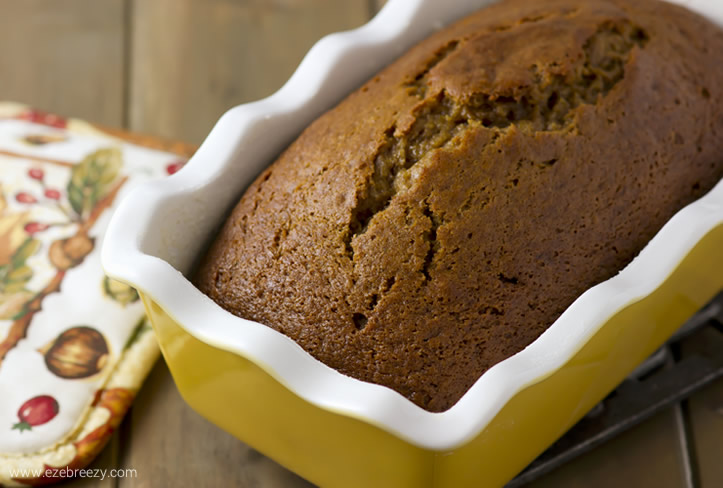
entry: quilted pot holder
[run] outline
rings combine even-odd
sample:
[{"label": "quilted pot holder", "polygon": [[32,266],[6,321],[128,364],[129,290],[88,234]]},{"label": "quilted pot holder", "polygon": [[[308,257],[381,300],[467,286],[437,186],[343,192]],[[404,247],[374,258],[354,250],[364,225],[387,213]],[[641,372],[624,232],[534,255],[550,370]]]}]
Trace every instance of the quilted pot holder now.
[{"label": "quilted pot holder", "polygon": [[100,262],[100,249],[111,211],[134,183],[175,172],[190,154],[192,148],[177,143],[169,152],[151,148],[142,140],[137,144],[76,119],[65,119],[10,103],[0,103],[0,486],[44,484],[62,479],[57,474],[84,467],[97,455],[121,421],[159,352],[136,290],[104,276]]}]

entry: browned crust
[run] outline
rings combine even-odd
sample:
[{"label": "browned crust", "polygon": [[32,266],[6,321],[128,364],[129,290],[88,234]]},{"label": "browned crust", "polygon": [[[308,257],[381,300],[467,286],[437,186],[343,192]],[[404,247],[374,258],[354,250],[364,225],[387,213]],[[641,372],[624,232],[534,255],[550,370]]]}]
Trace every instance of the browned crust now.
[{"label": "browned crust", "polygon": [[393,388],[427,410],[442,411],[453,405],[486,369],[530,344],[586,289],[610,277],[626,265],[677,210],[709,190],[723,174],[723,33],[710,23],[681,8],[653,0],[508,0],[467,18],[425,40],[314,123],[247,190],[213,244],[195,279],[200,289],[232,313],[265,323],[291,337],[318,359],[346,374]]}]

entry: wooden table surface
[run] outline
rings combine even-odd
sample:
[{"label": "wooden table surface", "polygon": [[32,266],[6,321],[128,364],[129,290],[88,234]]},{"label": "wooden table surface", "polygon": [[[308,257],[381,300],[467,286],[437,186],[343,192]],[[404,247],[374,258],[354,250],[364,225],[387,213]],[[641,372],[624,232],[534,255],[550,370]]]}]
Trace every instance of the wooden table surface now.
[{"label": "wooden table surface", "polygon": [[[0,99],[24,102],[39,108],[108,125],[199,144],[222,113],[229,107],[273,93],[288,77],[314,41],[329,32],[351,28],[366,22],[383,1],[367,0],[131,0],[0,0]],[[74,480],[63,485],[70,487],[125,487],[303,487],[309,484],[195,414],[181,399],[164,364],[160,360],[148,378],[128,416],[93,466],[126,468],[136,471],[126,478]],[[723,488],[723,381],[718,381],[686,402],[661,414],[529,486],[534,487],[605,487],[618,486],[672,488],[695,486],[706,488]],[[694,459],[693,485],[686,484],[687,473],[682,445],[690,443]],[[707,341],[699,339],[687,348],[705,347]]]}]

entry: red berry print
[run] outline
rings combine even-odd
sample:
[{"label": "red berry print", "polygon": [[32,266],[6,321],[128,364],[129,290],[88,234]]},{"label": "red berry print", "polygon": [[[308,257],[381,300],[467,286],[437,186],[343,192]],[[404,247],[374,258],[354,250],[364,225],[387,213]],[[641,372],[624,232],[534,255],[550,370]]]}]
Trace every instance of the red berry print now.
[{"label": "red berry print", "polygon": [[178,160],[166,166],[166,171],[168,175],[171,175],[179,171],[186,163],[186,161]]},{"label": "red berry print", "polygon": [[28,171],[28,176],[36,180],[41,181],[44,179],[44,172],[42,169],[38,168],[33,168]]},{"label": "red berry print", "polygon": [[44,192],[45,197],[49,199],[58,200],[61,198],[61,192],[56,189],[46,189]]},{"label": "red berry print", "polygon": [[37,199],[32,195],[26,192],[21,192],[16,195],[16,199],[19,203],[28,204],[33,204],[37,202]]},{"label": "red berry print", "polygon": [[34,234],[48,229],[50,225],[46,224],[37,222],[29,222],[24,226],[24,230],[29,234]]},{"label": "red berry print", "polygon": [[12,429],[16,429],[20,431],[32,430],[32,427],[44,424],[53,419],[59,413],[59,405],[56,399],[48,395],[40,395],[26,401],[20,408],[17,413],[20,422],[13,425]]},{"label": "red berry print", "polygon": [[67,121],[61,117],[54,114],[51,114],[37,110],[30,110],[20,115],[18,118],[32,122],[58,128],[65,128],[67,125]]}]

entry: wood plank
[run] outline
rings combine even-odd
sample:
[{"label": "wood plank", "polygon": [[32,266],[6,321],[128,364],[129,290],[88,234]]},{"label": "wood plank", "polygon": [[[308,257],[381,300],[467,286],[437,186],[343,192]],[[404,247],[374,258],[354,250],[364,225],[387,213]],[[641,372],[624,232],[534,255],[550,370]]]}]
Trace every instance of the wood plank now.
[{"label": "wood plank", "polygon": [[644,488],[681,488],[684,478],[674,413],[672,409],[661,413],[592,451],[567,464],[536,481],[529,484],[529,488],[608,488],[614,486]]},{"label": "wood plank", "polygon": [[369,19],[369,0],[279,0],[272,2],[250,0],[132,0],[131,49],[129,117],[131,129],[200,143],[224,111],[238,104],[266,96],[274,92],[286,81],[313,43],[325,34],[361,25]]},{"label": "wood plank", "polygon": [[698,465],[698,474],[701,487],[723,487],[723,426],[723,380],[719,380],[713,384],[695,395],[689,401],[689,410],[691,417],[691,422],[696,460]]},{"label": "wood plank", "polygon": [[0,73],[0,99],[26,103],[41,109],[111,125],[123,124],[124,86],[124,18],[125,0],[52,0],[0,0]]},{"label": "wood plank", "polygon": [[[719,380],[692,396],[687,403],[688,420],[691,431],[691,438],[697,466],[696,474],[701,488],[723,487],[723,378]],[[688,338],[682,345],[682,352],[685,357],[700,350],[715,347],[718,352],[723,345],[723,334],[710,328]]]},{"label": "wood plank", "polygon": [[118,485],[122,488],[151,488],[161,486],[216,487],[223,488],[233,486],[263,488],[300,488],[311,485],[202,418],[187,406],[176,389],[165,363],[160,361],[153,370],[136,399],[124,431],[120,460],[121,467],[137,469],[137,478],[118,478]]}]

